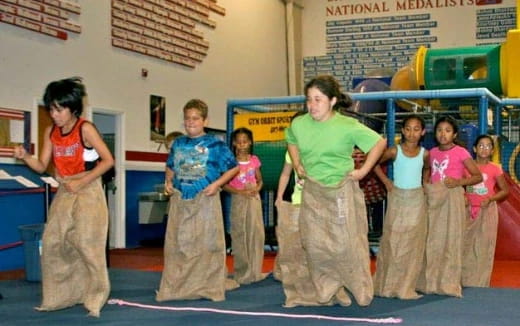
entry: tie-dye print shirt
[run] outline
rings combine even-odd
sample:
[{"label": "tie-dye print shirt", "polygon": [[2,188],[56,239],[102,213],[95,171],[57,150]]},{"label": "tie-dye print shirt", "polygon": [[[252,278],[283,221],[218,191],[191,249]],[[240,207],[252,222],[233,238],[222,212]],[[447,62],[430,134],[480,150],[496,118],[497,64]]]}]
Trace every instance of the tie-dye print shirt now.
[{"label": "tie-dye print shirt", "polygon": [[237,166],[237,162],[233,154],[224,142],[211,135],[206,134],[202,136],[194,138],[183,136],[176,139],[171,148],[169,156],[166,165],[174,171],[173,186],[182,193],[182,199],[191,199],[195,198],[197,194],[219,178],[225,172]]}]

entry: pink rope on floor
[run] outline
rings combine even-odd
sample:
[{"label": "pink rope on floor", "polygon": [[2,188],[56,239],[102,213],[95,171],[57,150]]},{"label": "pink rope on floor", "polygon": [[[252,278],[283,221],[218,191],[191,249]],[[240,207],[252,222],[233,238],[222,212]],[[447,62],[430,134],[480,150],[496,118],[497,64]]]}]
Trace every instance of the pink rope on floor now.
[{"label": "pink rope on floor", "polygon": [[397,324],[402,322],[402,318],[395,318],[391,317],[387,318],[359,318],[337,317],[322,315],[310,315],[288,314],[272,312],[255,312],[217,309],[208,308],[186,307],[170,307],[153,305],[149,305],[130,302],[119,299],[108,299],[108,304],[123,306],[127,306],[148,309],[174,311],[185,311],[206,312],[224,314],[236,315],[259,316],[290,318],[303,319],[312,319],[349,322],[363,322],[379,324]]}]

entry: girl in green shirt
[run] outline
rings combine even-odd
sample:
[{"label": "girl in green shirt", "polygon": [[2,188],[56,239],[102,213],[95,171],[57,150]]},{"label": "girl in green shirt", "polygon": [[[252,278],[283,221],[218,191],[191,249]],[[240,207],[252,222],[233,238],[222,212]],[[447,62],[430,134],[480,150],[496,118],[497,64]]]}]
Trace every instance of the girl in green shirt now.
[{"label": "girl in green shirt", "polygon": [[[339,83],[331,76],[325,75],[315,77],[305,86],[306,102],[308,113],[295,119],[286,131],[289,153],[295,169],[301,178],[305,178],[300,209],[300,232],[312,281],[316,290],[316,305],[329,305],[337,303],[347,306],[352,304],[346,290],[352,293],[358,304],[362,306],[369,305],[373,297],[373,289],[371,276],[367,234],[368,230],[366,210],[363,193],[357,184],[372,168],[386,147],[386,142],[374,131],[352,118],[338,114],[337,107],[350,107],[351,99],[340,91]],[[366,163],[360,168],[355,170],[352,154],[355,145],[367,154]]]}]

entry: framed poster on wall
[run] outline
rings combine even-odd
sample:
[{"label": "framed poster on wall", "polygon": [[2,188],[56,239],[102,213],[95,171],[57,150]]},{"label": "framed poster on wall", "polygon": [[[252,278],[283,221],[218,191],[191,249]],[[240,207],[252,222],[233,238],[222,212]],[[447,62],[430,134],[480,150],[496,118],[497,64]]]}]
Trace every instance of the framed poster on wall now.
[{"label": "framed poster on wall", "polygon": [[14,147],[15,146],[20,144],[24,146],[28,153],[32,153],[31,149],[30,128],[31,122],[30,118],[31,116],[30,112],[20,110],[0,108],[0,157],[13,157]]},{"label": "framed poster on wall", "polygon": [[150,95],[150,139],[154,141],[160,141],[164,140],[165,136],[165,98],[161,96],[155,95]]}]

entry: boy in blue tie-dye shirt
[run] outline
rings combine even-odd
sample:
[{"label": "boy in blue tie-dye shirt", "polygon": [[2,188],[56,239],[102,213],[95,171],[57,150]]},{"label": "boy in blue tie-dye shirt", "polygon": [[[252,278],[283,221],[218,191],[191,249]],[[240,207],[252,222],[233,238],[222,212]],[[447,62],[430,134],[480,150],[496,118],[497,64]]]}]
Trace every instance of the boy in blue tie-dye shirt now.
[{"label": "boy in blue tie-dye shirt", "polygon": [[165,183],[165,192],[171,194],[169,215],[164,248],[165,266],[156,300],[160,301],[205,298],[215,301],[225,300],[225,290],[238,287],[238,283],[226,278],[226,256],[222,212],[219,191],[238,171],[237,160],[223,141],[205,133],[204,128],[207,124],[208,107],[203,101],[195,99],[189,101],[184,107],[184,124],[186,135],[176,139],[173,144],[166,164]]}]

